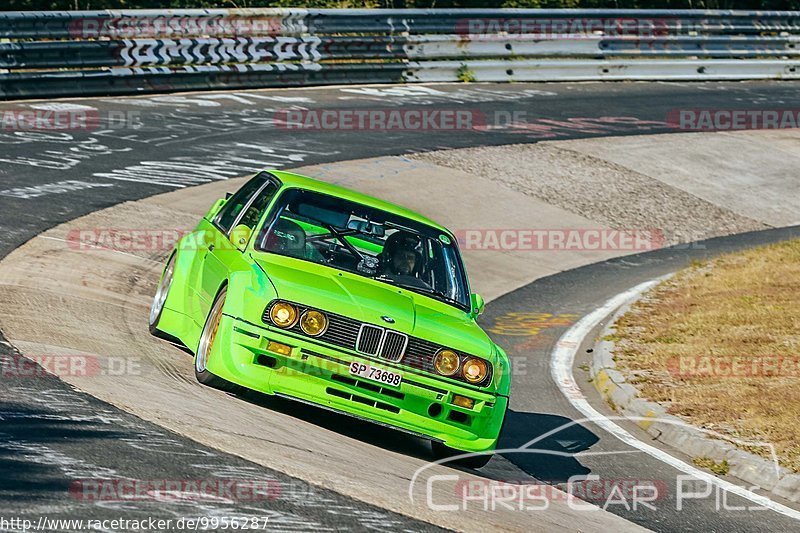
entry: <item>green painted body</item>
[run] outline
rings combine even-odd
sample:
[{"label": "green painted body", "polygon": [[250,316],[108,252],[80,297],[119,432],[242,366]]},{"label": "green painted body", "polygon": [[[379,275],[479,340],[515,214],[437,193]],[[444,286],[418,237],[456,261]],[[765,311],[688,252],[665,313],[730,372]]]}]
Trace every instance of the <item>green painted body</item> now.
[{"label": "green painted body", "polygon": [[[196,227],[176,245],[174,276],[156,329],[174,337],[195,353],[207,317],[220,288],[227,287],[222,320],[206,366],[210,373],[235,384],[267,394],[279,394],[437,440],[457,450],[476,452],[494,450],[506,412],[510,387],[509,358],[476,323],[477,310],[467,311],[433,298],[357,274],[287,256],[255,250],[254,242],[268,216],[264,215],[248,239],[236,245],[212,221],[225,202],[218,200]],[[266,306],[275,299],[287,300],[366,323],[386,326],[380,318],[387,314],[395,320],[390,329],[487,360],[493,368],[491,381],[480,387],[416,368],[377,357],[371,357],[265,323],[262,319]],[[447,229],[413,212],[375,198],[295,174],[275,171],[268,173],[280,182],[277,199],[283,189],[298,188],[312,190],[386,211],[429,226],[455,240]],[[382,388],[351,378],[348,369],[353,360],[401,373],[403,380],[399,388],[387,395]],[[267,350],[269,340],[293,347],[288,357]],[[454,393],[476,400],[472,410],[451,404]],[[442,406],[438,414],[431,415],[431,404]],[[263,365],[265,355],[272,365]]]}]

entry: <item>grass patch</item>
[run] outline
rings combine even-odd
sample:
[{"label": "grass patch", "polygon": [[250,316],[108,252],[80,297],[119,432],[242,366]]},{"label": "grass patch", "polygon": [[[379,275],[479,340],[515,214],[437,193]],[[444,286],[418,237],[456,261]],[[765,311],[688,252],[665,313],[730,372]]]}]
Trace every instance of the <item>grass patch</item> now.
[{"label": "grass patch", "polygon": [[606,399],[607,403],[613,411],[618,411],[618,408],[616,404],[611,398],[612,397],[607,397]]},{"label": "grass patch", "polygon": [[726,459],[718,463],[712,459],[707,457],[693,458],[693,463],[700,468],[704,468],[718,475],[724,475],[728,474],[730,470],[730,466]]},{"label": "grass patch", "polygon": [[475,73],[465,64],[461,64],[457,70],[456,75],[457,79],[462,82],[467,83],[475,82],[476,78]]},{"label": "grass patch", "polygon": [[[747,441],[771,443],[775,447],[781,465],[800,473],[800,425],[796,422],[800,408],[800,238],[735,254],[726,255],[709,262],[695,262],[672,278],[656,287],[632,307],[616,324],[616,346],[614,356],[620,370],[628,374],[648,376],[637,384],[643,397],[666,404],[670,413],[683,418],[694,425]],[[741,447],[767,458],[772,458],[767,447],[755,444]]]}]

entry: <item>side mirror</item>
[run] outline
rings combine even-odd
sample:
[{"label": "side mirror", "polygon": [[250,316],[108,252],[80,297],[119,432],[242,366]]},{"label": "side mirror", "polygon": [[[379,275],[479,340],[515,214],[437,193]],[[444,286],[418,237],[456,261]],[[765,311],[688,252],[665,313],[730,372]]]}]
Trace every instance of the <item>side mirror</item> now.
[{"label": "side mirror", "polygon": [[253,230],[248,226],[243,224],[239,224],[231,232],[229,236],[230,241],[239,251],[244,252]]},{"label": "side mirror", "polygon": [[483,313],[485,309],[485,302],[482,296],[476,293],[472,293],[470,296],[471,310],[471,315],[476,317]]},{"label": "side mirror", "polygon": [[204,217],[204,218],[210,222],[216,216],[220,209],[225,203],[226,199],[219,199],[215,201],[215,202],[207,212]]}]

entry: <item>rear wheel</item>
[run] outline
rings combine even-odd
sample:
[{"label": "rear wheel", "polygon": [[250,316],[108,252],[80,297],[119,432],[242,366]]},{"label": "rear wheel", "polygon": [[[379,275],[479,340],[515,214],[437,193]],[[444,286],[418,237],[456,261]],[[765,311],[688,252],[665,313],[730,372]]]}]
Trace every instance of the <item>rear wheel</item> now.
[{"label": "rear wheel", "polygon": [[169,259],[161,277],[157,290],[152,303],[149,315],[149,329],[151,334],[157,336],[162,337],[166,334],[157,328],[163,312],[165,303],[174,278],[175,262],[175,253]]},{"label": "rear wheel", "polygon": [[[470,455],[449,461],[450,463],[469,468],[476,469],[482,468],[490,461],[493,456],[491,453]],[[445,459],[469,453],[449,447],[442,443],[437,441],[431,441],[432,452],[436,459]]]},{"label": "rear wheel", "polygon": [[234,385],[227,381],[209,372],[207,368],[217,336],[222,318],[223,310],[226,294],[226,288],[222,288],[218,294],[211,309],[202,332],[194,362],[196,379],[201,383],[211,387],[229,391],[234,389]]}]

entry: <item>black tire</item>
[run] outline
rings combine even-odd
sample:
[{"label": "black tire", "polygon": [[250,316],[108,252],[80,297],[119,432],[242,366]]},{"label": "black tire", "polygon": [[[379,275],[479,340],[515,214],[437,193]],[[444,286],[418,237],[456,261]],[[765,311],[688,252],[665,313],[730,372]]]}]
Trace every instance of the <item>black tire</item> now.
[{"label": "black tire", "polygon": [[[479,469],[483,467],[490,461],[493,456],[490,452],[483,454],[479,454],[471,455],[457,459],[454,459],[444,464],[452,464],[473,469]],[[438,441],[431,441],[431,445],[434,457],[437,459],[444,459],[469,453],[464,451],[458,450],[450,447]]]},{"label": "black tire", "polygon": [[194,361],[195,376],[198,382],[210,387],[230,392],[234,391],[237,386],[213,374],[207,370],[206,366],[208,358],[212,350],[221,318],[227,291],[227,287],[223,287],[217,295],[207,317],[200,339]]},{"label": "black tire", "polygon": [[160,280],[150,309],[148,325],[150,333],[154,336],[171,341],[173,337],[158,329],[158,324],[163,314],[164,306],[165,302],[173,281],[175,262],[175,254],[173,253],[166,263]]}]

